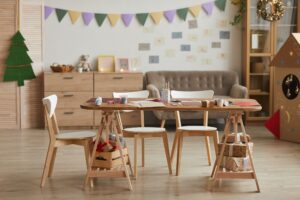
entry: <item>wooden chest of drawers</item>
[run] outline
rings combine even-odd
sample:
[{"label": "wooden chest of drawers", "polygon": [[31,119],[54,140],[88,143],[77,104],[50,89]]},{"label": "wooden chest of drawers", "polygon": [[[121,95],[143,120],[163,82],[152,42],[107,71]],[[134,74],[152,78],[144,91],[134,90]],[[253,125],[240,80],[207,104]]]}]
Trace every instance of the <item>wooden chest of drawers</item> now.
[{"label": "wooden chest of drawers", "polygon": [[[54,73],[46,72],[44,75],[44,96],[48,96],[55,93],[58,97],[58,101],[56,113],[59,126],[65,127],[92,126],[98,126],[100,119],[100,112],[96,112],[81,109],[80,106],[83,102],[90,98],[99,96],[104,97],[112,97],[112,92],[124,92],[142,90],[143,86],[143,73],[100,73],[96,72],[78,73]],[[124,125],[138,125],[140,122],[139,112],[122,113],[122,118]]]}]

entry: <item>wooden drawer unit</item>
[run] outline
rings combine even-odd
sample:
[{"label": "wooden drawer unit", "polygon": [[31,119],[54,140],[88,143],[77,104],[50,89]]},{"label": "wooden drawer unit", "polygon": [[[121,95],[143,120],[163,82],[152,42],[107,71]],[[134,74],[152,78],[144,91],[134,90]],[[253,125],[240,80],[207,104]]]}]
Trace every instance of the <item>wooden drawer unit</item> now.
[{"label": "wooden drawer unit", "polygon": [[56,94],[58,98],[58,102],[57,107],[58,109],[63,108],[80,108],[80,104],[81,104],[89,99],[93,97],[93,92],[45,92],[45,96],[47,96],[51,95],[55,93]]},{"label": "wooden drawer unit", "polygon": [[59,126],[93,126],[93,112],[89,110],[84,110],[80,108],[75,109],[69,108],[71,109],[57,109],[56,111],[56,115],[58,122]]},{"label": "wooden drawer unit", "polygon": [[79,73],[73,72],[75,73],[45,73],[44,82],[45,91],[53,92],[54,91],[62,91],[69,92],[82,91],[86,91],[93,92],[93,74],[92,72],[88,73]]},{"label": "wooden drawer unit", "polygon": [[115,92],[119,91],[122,92],[131,91],[142,90],[143,86],[143,74],[141,73],[95,73],[94,76],[94,88],[95,92],[101,92],[106,91]]}]

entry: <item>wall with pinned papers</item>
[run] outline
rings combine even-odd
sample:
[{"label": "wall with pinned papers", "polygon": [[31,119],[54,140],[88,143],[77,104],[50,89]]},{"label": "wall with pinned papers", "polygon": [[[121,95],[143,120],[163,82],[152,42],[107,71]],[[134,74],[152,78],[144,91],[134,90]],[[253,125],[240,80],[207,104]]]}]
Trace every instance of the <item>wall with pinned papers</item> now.
[{"label": "wall with pinned papers", "polygon": [[229,0],[191,0],[187,1],[177,0],[154,0],[150,1],[144,0],[137,1],[133,0],[114,1],[96,0],[83,1],[79,0],[45,0],[44,17],[44,31],[45,67],[50,66],[53,62],[76,65],[81,54],[89,54],[93,68],[97,70],[97,56],[102,55],[113,55],[117,58],[130,58],[132,70],[142,71],[159,70],[234,70],[240,72],[241,64],[241,27],[230,25],[237,8],[231,4]]}]

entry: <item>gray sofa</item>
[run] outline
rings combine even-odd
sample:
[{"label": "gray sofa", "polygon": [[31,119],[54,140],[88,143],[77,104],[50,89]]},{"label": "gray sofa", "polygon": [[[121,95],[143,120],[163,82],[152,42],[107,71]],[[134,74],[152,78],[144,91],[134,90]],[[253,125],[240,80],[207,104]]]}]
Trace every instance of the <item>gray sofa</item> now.
[{"label": "gray sofa", "polygon": [[[205,90],[214,90],[215,96],[217,98],[248,98],[248,92],[246,87],[239,85],[239,78],[236,72],[232,71],[150,71],[145,74],[146,87],[150,92],[151,97],[156,98],[160,98],[160,92],[165,85],[166,82],[169,82],[171,90],[190,91]],[[181,119],[185,120],[198,119],[202,118],[202,112],[181,112]],[[164,120],[175,119],[174,112],[168,112],[154,111],[154,115],[160,120]],[[222,112],[209,112],[209,118],[211,119],[226,118],[226,113]]]}]

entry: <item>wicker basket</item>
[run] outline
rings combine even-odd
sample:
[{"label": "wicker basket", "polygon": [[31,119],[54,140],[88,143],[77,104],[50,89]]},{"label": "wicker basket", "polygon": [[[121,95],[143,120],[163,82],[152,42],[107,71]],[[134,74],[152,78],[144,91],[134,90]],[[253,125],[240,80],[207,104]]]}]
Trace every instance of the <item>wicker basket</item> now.
[{"label": "wicker basket", "polygon": [[73,66],[69,65],[59,65],[57,66],[50,66],[53,72],[72,72],[74,68]]},{"label": "wicker basket", "polygon": [[[92,166],[95,167],[100,168],[111,169],[122,165],[122,161],[121,156],[119,150],[116,150],[112,152],[96,152],[96,158],[94,161]],[[128,153],[127,148],[123,148],[122,151],[126,164],[128,161]],[[96,159],[100,157],[103,159]]]}]

